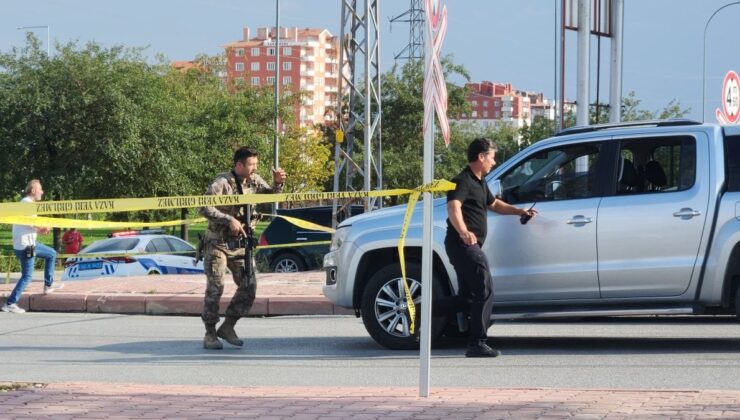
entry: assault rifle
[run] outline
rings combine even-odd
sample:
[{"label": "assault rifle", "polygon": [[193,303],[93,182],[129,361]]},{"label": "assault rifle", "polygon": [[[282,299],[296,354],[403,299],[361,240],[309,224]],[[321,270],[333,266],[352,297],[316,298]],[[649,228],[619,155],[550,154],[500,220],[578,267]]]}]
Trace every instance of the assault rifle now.
[{"label": "assault rifle", "polygon": [[[253,251],[256,245],[251,221],[252,215],[252,204],[247,204],[243,206],[244,215],[240,218],[247,236],[243,241],[243,245],[245,249],[244,257],[245,259],[245,276],[253,276],[254,270],[253,263]],[[248,284],[248,279],[244,279],[246,284]]]},{"label": "assault rifle", "polygon": [[[249,284],[249,278],[253,275],[252,252],[255,246],[254,236],[251,223],[252,213],[252,204],[246,204],[242,206],[242,216],[238,218],[239,221],[242,225],[246,234],[246,238],[240,238],[239,247],[244,247],[245,251],[244,255],[245,261],[244,284]],[[244,194],[242,186],[242,178],[237,175],[235,171],[231,170],[235,179],[237,192],[240,196]]]}]

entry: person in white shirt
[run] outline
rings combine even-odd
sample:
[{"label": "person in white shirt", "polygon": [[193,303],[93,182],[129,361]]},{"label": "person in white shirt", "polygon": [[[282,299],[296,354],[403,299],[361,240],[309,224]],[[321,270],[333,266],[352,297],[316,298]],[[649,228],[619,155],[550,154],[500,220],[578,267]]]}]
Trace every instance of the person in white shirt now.
[{"label": "person in white shirt", "polygon": [[[21,267],[21,277],[5,303],[0,309],[4,312],[21,313],[26,311],[17,305],[23,292],[32,278],[36,257],[43,258],[45,262],[44,281],[44,295],[62,288],[64,284],[54,284],[53,278],[57,253],[54,249],[36,241],[38,233],[46,234],[51,230],[47,227],[37,227],[26,225],[13,225],[12,229],[13,247],[15,255],[19,259]],[[26,188],[26,195],[20,202],[31,202],[40,201],[43,195],[43,190],[39,180],[35,179],[29,182]]]}]

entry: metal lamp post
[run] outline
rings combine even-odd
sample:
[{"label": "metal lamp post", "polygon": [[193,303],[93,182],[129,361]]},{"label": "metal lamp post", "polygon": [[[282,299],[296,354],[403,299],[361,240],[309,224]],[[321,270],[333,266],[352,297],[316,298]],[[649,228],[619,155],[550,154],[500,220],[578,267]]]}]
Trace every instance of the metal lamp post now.
[{"label": "metal lamp post", "polygon": [[47,57],[50,57],[50,26],[48,25],[40,25],[36,26],[25,26],[16,28],[17,30],[26,29],[40,29],[45,28],[47,33]]},{"label": "metal lamp post", "polygon": [[[280,26],[280,0],[276,0],[276,29],[275,52],[275,68],[274,103],[275,111],[274,130],[275,128],[273,147],[273,169],[279,169],[279,128],[280,120],[279,116],[280,92],[280,64]],[[273,205],[273,214],[277,213],[277,209],[279,208],[279,203],[275,202]]]},{"label": "metal lamp post", "polygon": [[705,103],[706,81],[706,44],[707,32],[709,25],[714,17],[722,10],[730,6],[736,5],[740,4],[740,1],[737,1],[723,5],[719,8],[710,16],[705,25],[703,36],[703,51],[702,49],[703,56],[702,79],[702,122],[705,122]]}]

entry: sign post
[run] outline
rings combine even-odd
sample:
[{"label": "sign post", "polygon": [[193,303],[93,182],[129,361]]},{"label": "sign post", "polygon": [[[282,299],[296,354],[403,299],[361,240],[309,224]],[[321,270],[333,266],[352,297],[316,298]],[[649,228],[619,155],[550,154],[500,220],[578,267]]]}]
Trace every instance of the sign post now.
[{"label": "sign post", "polygon": [[[424,112],[423,130],[424,138],[423,182],[426,186],[434,180],[434,129],[435,113],[439,121],[440,130],[447,146],[449,144],[450,132],[447,116],[447,95],[446,84],[440,61],[441,46],[446,31],[447,19],[446,7],[441,7],[441,1],[425,0],[424,6],[425,18],[424,55],[425,59],[423,92]],[[429,380],[431,344],[431,328],[432,272],[433,192],[423,192],[423,203],[422,268],[421,274],[422,300],[420,330],[420,378],[419,397],[429,397]]]},{"label": "sign post", "polygon": [[722,124],[733,124],[737,123],[740,116],[740,79],[735,71],[729,71],[724,77],[722,89],[722,100],[721,98],[722,109],[717,108],[715,113],[718,121]]}]

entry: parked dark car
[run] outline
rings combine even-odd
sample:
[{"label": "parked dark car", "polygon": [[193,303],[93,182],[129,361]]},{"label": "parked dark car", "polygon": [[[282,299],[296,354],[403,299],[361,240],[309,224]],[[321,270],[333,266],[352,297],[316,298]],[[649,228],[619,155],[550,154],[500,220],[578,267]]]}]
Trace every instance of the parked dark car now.
[{"label": "parked dark car", "polygon": [[[312,242],[325,241],[327,244],[258,249],[255,255],[256,261],[266,263],[271,271],[278,272],[293,272],[320,269],[323,261],[323,257],[329,250],[330,233],[302,228],[276,216],[260,236],[258,245],[296,244]],[[312,207],[289,209],[278,209],[277,214],[292,217],[328,227],[332,226],[332,206],[318,206]],[[351,207],[351,215],[356,215],[363,212],[363,206],[356,205]]]}]

